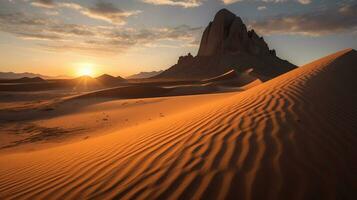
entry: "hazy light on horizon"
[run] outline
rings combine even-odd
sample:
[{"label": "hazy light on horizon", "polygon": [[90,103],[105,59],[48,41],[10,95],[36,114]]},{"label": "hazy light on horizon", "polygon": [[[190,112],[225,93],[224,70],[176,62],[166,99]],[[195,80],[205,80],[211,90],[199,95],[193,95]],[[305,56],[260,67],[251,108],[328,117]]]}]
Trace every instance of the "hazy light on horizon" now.
[{"label": "hazy light on horizon", "polygon": [[99,73],[96,70],[95,65],[92,63],[79,63],[78,65],[77,63],[76,70],[76,74],[74,75],[79,76],[89,76],[93,77],[97,75]]}]

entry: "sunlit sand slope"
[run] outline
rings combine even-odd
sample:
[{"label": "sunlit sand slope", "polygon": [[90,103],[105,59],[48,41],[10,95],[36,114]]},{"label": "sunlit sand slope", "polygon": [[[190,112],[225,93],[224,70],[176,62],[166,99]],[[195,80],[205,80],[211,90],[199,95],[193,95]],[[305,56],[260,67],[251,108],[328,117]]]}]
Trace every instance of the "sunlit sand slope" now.
[{"label": "sunlit sand slope", "polygon": [[186,112],[100,137],[50,149],[27,153],[0,155],[0,199],[105,199],[109,198],[126,199],[318,199],[356,199],[357,134],[357,96],[356,92],[357,56],[354,50],[345,50],[297,69],[242,93],[198,107],[188,108]]}]

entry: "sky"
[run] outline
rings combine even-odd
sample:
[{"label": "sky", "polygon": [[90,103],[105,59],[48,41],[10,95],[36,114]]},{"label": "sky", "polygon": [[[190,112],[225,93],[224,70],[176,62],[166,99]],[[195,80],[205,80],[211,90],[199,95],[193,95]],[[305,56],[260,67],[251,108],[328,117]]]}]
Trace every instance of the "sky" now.
[{"label": "sky", "polygon": [[271,49],[276,49],[278,56],[300,66],[319,58],[342,49],[351,48],[357,49],[357,0],[352,0],[0,0],[0,72],[30,72],[53,76],[62,75],[75,76],[90,68],[94,75],[99,75],[105,73],[123,77],[143,71],[163,70],[168,68],[177,62],[179,56],[189,53],[196,55],[203,30],[213,18],[216,12],[223,8],[227,8],[241,18],[248,27],[253,29],[265,39]]}]

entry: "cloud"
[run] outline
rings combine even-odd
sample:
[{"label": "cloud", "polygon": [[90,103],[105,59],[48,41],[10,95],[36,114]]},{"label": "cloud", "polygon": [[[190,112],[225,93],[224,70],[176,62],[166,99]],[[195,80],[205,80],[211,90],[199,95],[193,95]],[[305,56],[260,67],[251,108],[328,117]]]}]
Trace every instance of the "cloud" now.
[{"label": "cloud", "polygon": [[75,10],[86,16],[94,19],[101,20],[114,24],[118,25],[122,25],[126,24],[126,21],[128,17],[136,15],[140,13],[142,11],[125,11],[116,7],[114,4],[100,1],[97,1],[94,5],[94,6],[89,7],[85,7],[79,4],[70,2],[55,2],[52,0],[37,0],[30,3],[34,6],[53,9],[54,8],[67,8]]},{"label": "cloud", "polygon": [[35,0],[30,3],[34,6],[39,7],[50,8],[54,8],[55,6],[55,2],[52,0]]},{"label": "cloud", "polygon": [[221,0],[224,4],[229,5],[227,4],[232,4],[238,2],[245,1],[243,0]]},{"label": "cloud", "polygon": [[43,13],[50,16],[54,16],[59,15],[59,12],[55,10],[48,10],[50,11],[46,11]]},{"label": "cloud", "polygon": [[261,10],[259,11],[264,10],[268,8],[265,6],[259,6],[258,5],[257,10]]},{"label": "cloud", "polygon": [[116,7],[114,4],[110,3],[101,2],[97,2],[94,6],[87,8],[83,7],[78,4],[62,4],[62,6],[64,6],[75,9],[79,11],[84,15],[89,17],[95,19],[103,20],[114,24],[121,25],[125,24],[126,22],[126,18],[130,17],[131,16],[136,15],[140,13],[140,11],[124,11]]},{"label": "cloud", "polygon": [[48,18],[43,18],[25,13],[21,12],[13,13],[0,13],[0,31],[12,34],[19,38],[29,40],[33,40],[45,50],[58,51],[72,51],[90,53],[104,53],[117,54],[126,51],[131,48],[137,47],[141,48],[158,46],[162,45],[166,41],[173,41],[180,44],[191,46],[193,42],[197,40],[202,31],[202,27],[192,27],[185,25],[174,27],[165,27],[145,29],[124,28],[124,27],[119,28],[115,26],[101,26],[87,25],[71,24]]},{"label": "cloud", "polygon": [[[257,0],[255,1],[259,1],[267,3],[279,3],[288,2],[289,0]],[[232,4],[238,2],[249,1],[247,0],[221,0],[224,4],[229,5],[227,4]],[[295,1],[301,4],[309,4],[313,1],[311,0],[290,0],[291,1]]]},{"label": "cloud", "polygon": [[15,13],[0,13],[0,31],[1,31],[13,34],[20,38],[27,39],[40,40],[63,41],[68,39],[68,36],[91,36],[95,33],[88,27],[83,25],[69,24],[60,23],[56,20],[37,17],[28,15],[21,12]]},{"label": "cloud", "polygon": [[142,0],[143,2],[156,5],[163,5],[180,6],[186,8],[198,7],[199,6],[202,4],[203,0]]},{"label": "cloud", "polygon": [[[181,6],[187,8],[196,7],[200,6],[203,2],[205,0],[142,0],[143,2],[152,4],[157,5],[164,5]],[[239,2],[250,1],[248,0],[219,0],[224,3],[223,4],[227,5]],[[289,1],[290,0],[255,0],[267,3],[280,3]],[[312,0],[291,0],[291,1],[295,1],[300,3],[303,4],[307,4],[311,3]]]},{"label": "cloud", "polygon": [[28,26],[38,26],[45,25],[47,24],[49,20],[48,19],[38,18],[26,17],[26,15],[25,14],[21,12],[11,13],[1,13],[0,11],[0,24],[3,26],[0,26],[2,28],[4,28],[4,26],[12,26],[10,25],[19,26],[23,25]]},{"label": "cloud", "polygon": [[298,0],[299,3],[304,4],[309,4],[313,1],[311,0]]},{"label": "cloud", "polygon": [[286,2],[289,0],[262,0],[262,2],[271,3],[279,3]]},{"label": "cloud", "polygon": [[254,21],[250,23],[250,26],[263,34],[287,34],[306,35],[315,36],[338,33],[343,32],[356,32],[357,26],[357,4],[352,5],[346,5],[336,8],[304,13],[305,14],[287,15],[283,15],[271,17],[267,17],[261,21]]}]

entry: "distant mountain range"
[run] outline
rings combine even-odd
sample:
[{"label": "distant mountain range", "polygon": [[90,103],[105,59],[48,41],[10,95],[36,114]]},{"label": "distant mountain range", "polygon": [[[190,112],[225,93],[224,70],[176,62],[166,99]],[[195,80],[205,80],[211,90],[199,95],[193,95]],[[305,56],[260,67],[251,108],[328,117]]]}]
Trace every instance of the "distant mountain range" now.
[{"label": "distant mountain range", "polygon": [[8,72],[0,72],[0,79],[18,79],[26,77],[31,78],[40,77],[38,78],[47,79],[66,79],[71,78],[73,77],[65,76],[47,76],[40,74],[26,72],[22,73]]},{"label": "distant mountain range", "polygon": [[144,72],[142,72],[129,76],[125,78],[129,79],[137,79],[150,78],[155,76],[158,75],[164,71],[162,70],[158,71]]},{"label": "distant mountain range", "polygon": [[[59,76],[48,76],[40,74],[26,72],[22,73],[8,72],[0,72],[0,79],[19,79],[27,77],[28,78],[33,78],[38,77],[44,79],[72,79],[73,77],[63,75]],[[161,71],[142,72],[126,77],[126,79],[140,79],[149,78],[157,75],[163,72],[163,70],[159,70]],[[113,80],[114,77],[111,76],[106,74],[104,74],[101,76],[97,78],[105,79],[107,82],[109,78]],[[120,79],[124,80],[121,76],[115,77],[120,80]]]},{"label": "distant mountain range", "polygon": [[[0,79],[0,91],[39,91],[50,90],[69,89],[77,91],[83,91],[107,88],[108,87],[113,87],[127,84],[126,83],[126,80],[120,77],[121,76],[116,77],[106,74],[101,75],[95,78],[88,76],[82,76],[74,78],[64,79],[55,79],[52,77],[47,80],[37,76],[32,78],[26,77],[14,79],[10,79],[8,75],[6,79]],[[28,75],[33,76],[33,74],[28,73],[24,75]]]}]

